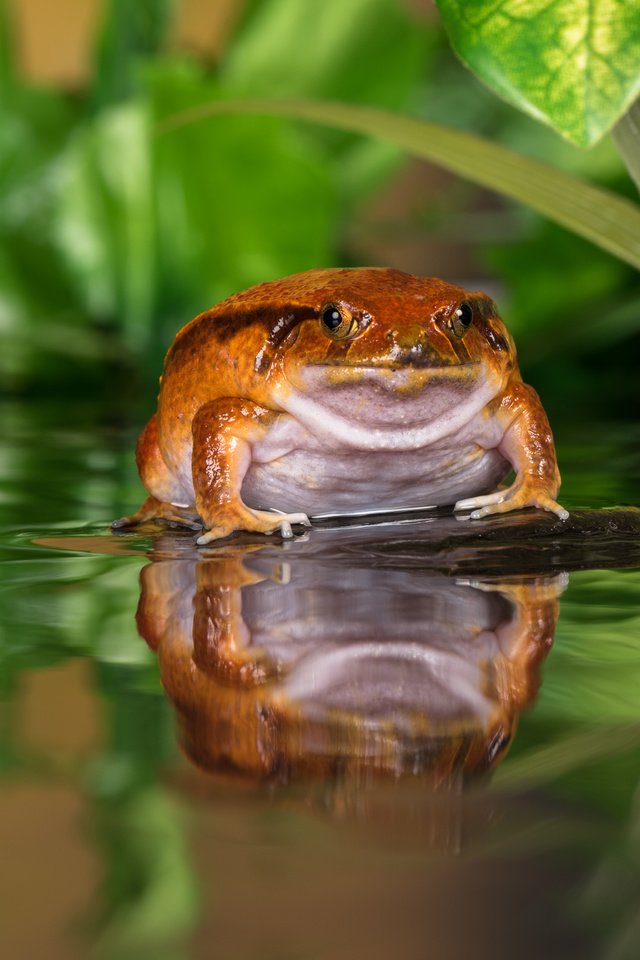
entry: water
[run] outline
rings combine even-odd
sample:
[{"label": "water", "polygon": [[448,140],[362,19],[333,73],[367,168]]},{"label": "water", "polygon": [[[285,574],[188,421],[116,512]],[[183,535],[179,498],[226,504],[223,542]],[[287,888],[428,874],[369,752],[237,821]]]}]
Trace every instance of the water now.
[{"label": "water", "polygon": [[[483,957],[634,958],[640,955],[640,610],[638,542],[591,532],[559,544],[543,516],[523,541],[517,528],[469,546],[458,520],[414,518],[402,525],[321,527],[293,545],[245,537],[224,547],[197,551],[188,533],[146,530],[112,537],[104,522],[137,504],[131,437],[92,408],[24,407],[4,407],[1,458],[1,740],[0,834],[3,954],[12,957],[296,958]],[[631,502],[638,483],[637,439],[626,426],[606,425],[595,445],[572,434],[560,448],[569,508]]]}]

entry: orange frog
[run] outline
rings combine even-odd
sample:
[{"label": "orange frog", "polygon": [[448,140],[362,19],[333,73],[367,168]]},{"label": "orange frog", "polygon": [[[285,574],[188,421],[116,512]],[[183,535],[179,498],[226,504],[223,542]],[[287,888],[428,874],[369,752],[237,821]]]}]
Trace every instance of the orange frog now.
[{"label": "orange frog", "polygon": [[[138,440],[137,460],[140,476],[150,495],[136,514],[113,523],[116,528],[156,518],[204,530],[197,543],[204,544],[242,530],[291,535],[292,524],[310,524],[309,516],[349,514],[452,504],[455,510],[471,510],[471,519],[527,507],[541,507],[565,519],[569,514],[555,501],[560,482],[550,425],[535,390],[521,381],[513,342],[490,299],[434,278],[419,278],[391,268],[316,269],[253,287],[199,315],[179,332],[165,359],[157,410]],[[516,476],[511,486],[495,489],[513,468]]]}]

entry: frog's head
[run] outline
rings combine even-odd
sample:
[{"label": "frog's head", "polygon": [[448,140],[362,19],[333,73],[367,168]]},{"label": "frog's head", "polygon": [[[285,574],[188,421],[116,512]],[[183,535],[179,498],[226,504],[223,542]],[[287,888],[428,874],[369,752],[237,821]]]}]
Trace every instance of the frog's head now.
[{"label": "frog's head", "polygon": [[474,365],[502,369],[508,367],[514,356],[514,347],[491,299],[482,293],[472,293],[436,278],[419,278],[393,269],[363,268],[350,270],[312,271],[305,275],[310,285],[316,277],[316,289],[309,291],[310,318],[296,325],[296,333],[287,348],[287,370],[291,375],[308,366],[330,367],[339,380],[350,377],[361,368],[403,371],[446,371],[453,376]]},{"label": "frog's head", "polygon": [[450,414],[452,408],[461,403],[478,410],[499,393],[516,365],[515,347],[490,298],[482,293],[472,293],[438,279],[415,277],[393,269],[362,268],[313,271],[288,279],[296,293],[296,309],[290,329],[282,332],[277,390],[287,410],[291,405],[287,398],[304,396],[338,415],[371,426],[389,426],[406,422],[432,422]]}]

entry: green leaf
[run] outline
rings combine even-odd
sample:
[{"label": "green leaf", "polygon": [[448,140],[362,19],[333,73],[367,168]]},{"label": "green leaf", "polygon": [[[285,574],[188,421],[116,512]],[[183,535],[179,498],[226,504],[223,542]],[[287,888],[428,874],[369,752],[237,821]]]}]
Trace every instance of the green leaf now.
[{"label": "green leaf", "polygon": [[60,158],[56,177],[57,191],[54,224],[57,245],[76,287],[76,295],[89,314],[103,319],[119,318],[128,346],[139,347],[145,344],[154,307],[155,275],[155,231],[150,137],[144,108],[134,103],[103,111],[92,126],[81,127]]},{"label": "green leaf", "polygon": [[[295,82],[296,96],[348,100],[395,108],[405,101],[421,74],[428,41],[427,31],[402,5],[393,0],[329,0],[312,6],[296,0],[263,0],[237,36],[225,60],[220,77],[222,84],[248,96],[284,97],[289,94]],[[376,64],[383,64],[385,69],[376,69]]]},{"label": "green leaf", "polygon": [[[263,118],[248,124],[246,117],[228,116],[218,124],[193,125],[181,137],[157,138],[155,164],[161,301],[180,310],[199,309],[255,282],[304,269],[309,263],[328,264],[335,260],[334,235],[339,199],[331,163],[310,137],[301,137],[294,127],[281,118]],[[154,114],[221,95],[217,82],[204,79],[194,70],[178,72],[166,66],[154,70],[151,85]]]},{"label": "green leaf", "polygon": [[252,100],[248,101],[222,101],[195,107],[166,120],[159,129],[165,132],[214,116],[239,112],[283,115],[328,125],[388,140],[416,156],[429,160],[471,181],[523,203],[564,227],[587,239],[635,267],[640,269],[640,210],[631,202],[604,189],[594,186],[542,162],[517,153],[479,137],[441,125],[386,111],[337,102]]},{"label": "green leaf", "polygon": [[[287,97],[294,88],[298,98],[327,99],[363,103],[394,109],[405,108],[415,98],[424,76],[425,65],[441,32],[410,13],[408,6],[393,0],[327,0],[312,6],[293,0],[260,0],[238,32],[221,66],[220,84],[228,97]],[[335,170],[352,199],[370,192],[398,161],[398,150],[372,140],[360,141],[345,133],[314,131],[314,139],[327,145],[334,160],[341,159]],[[371,69],[374,64],[384,64],[384,69]]]},{"label": "green leaf", "polygon": [[[56,171],[61,153],[78,114],[77,105],[68,98],[52,90],[30,88],[22,85],[16,76],[10,85],[6,60],[3,75],[0,79],[0,354],[0,379],[9,377],[13,385],[33,374],[35,379],[46,379],[45,367],[54,368],[44,360],[44,352],[58,337],[61,328],[78,330],[70,284],[55,243],[54,218]],[[0,5],[0,46],[2,38],[4,8]],[[67,335],[66,340],[77,344],[77,339]]]},{"label": "green leaf", "polygon": [[640,190],[640,101],[636,101],[616,125],[612,132],[612,138],[627,167],[628,171],[636,185]]},{"label": "green leaf", "polygon": [[640,8],[636,0],[532,0],[436,0],[454,48],[463,61],[497,94],[520,109],[547,123],[578,146],[589,147],[604,136],[640,94]]},{"label": "green leaf", "polygon": [[100,105],[120,101],[128,98],[138,90],[138,73],[140,62],[151,58],[161,50],[170,24],[174,5],[173,0],[137,0],[133,4],[127,0],[111,0],[108,6],[105,23],[98,41],[96,79],[96,99]]},{"label": "green leaf", "polygon": [[[505,244],[487,244],[482,251],[482,260],[505,282],[506,294],[501,303],[509,303],[510,328],[528,364],[536,363],[552,354],[584,352],[625,337],[640,327],[640,311],[621,308],[637,285],[637,278],[624,264],[576,237],[567,237],[566,233],[548,221],[536,220],[524,239]],[[581,317],[579,324],[567,322],[568,317]]]}]

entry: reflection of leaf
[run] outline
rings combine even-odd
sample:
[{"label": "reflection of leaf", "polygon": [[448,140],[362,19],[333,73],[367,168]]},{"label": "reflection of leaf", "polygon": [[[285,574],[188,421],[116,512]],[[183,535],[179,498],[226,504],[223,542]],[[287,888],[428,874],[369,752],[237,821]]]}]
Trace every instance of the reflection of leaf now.
[{"label": "reflection of leaf", "polygon": [[101,907],[104,913],[99,944],[103,956],[178,956],[171,949],[193,928],[197,914],[197,889],[186,846],[181,812],[166,792],[152,786],[134,790],[119,796],[107,795],[94,800],[94,827],[103,850],[106,874]]},{"label": "reflection of leaf", "polygon": [[545,677],[537,710],[539,715],[556,721],[597,724],[640,723],[640,700],[637,695],[640,682],[640,576],[637,570],[622,572],[600,570],[574,574],[563,600],[553,650],[545,666]]},{"label": "reflection of leaf", "polygon": [[640,954],[640,914],[637,909],[640,895],[640,794],[636,793],[629,818],[621,837],[613,844],[609,844],[605,855],[584,886],[577,905],[580,912],[589,924],[609,931],[605,949],[598,954],[610,960],[635,960]]},{"label": "reflection of leaf", "polygon": [[224,101],[201,105],[165,121],[161,129],[165,132],[219,114],[239,112],[276,114],[294,117],[386,139],[402,147],[416,156],[430,160],[459,175],[527,205],[636,267],[640,267],[640,211],[631,202],[604,189],[596,187],[534,159],[517,154],[499,145],[461,131],[390,112],[338,102],[253,100],[249,101]]},{"label": "reflection of leaf", "polygon": [[[495,775],[496,785],[511,789],[535,788],[562,779],[564,790],[579,790],[582,797],[591,792],[599,803],[628,802],[628,781],[620,777],[618,764],[624,764],[626,756],[637,759],[640,743],[640,621],[638,601],[640,594],[640,571],[598,570],[575,573],[563,597],[552,650],[544,665],[544,675],[537,704],[526,724],[530,732],[537,725],[552,733],[550,743],[522,749],[522,738],[516,740],[513,753]],[[602,776],[593,777],[593,790],[570,783],[569,777],[592,765],[597,766]]]},{"label": "reflection of leaf", "polygon": [[0,592],[0,614],[5,634],[2,638],[1,651],[5,681],[16,671],[36,668],[80,654],[92,656],[94,660],[123,667],[147,669],[155,676],[154,656],[137,637],[133,616],[139,592],[137,575],[143,560],[137,558],[113,558],[59,555],[47,560],[25,560],[6,564],[4,588]]},{"label": "reflection of leaf", "polygon": [[578,145],[588,146],[596,142],[609,130],[640,93],[640,20],[637,3],[626,0],[537,0],[526,4],[515,0],[436,0],[454,47],[463,60],[501,97],[547,123]]},{"label": "reflection of leaf", "polygon": [[524,790],[542,786],[589,764],[609,758],[614,751],[621,753],[640,748],[640,723],[624,725],[601,726],[576,733],[570,733],[540,748],[522,753],[505,763],[494,773],[494,782],[497,788]]}]

